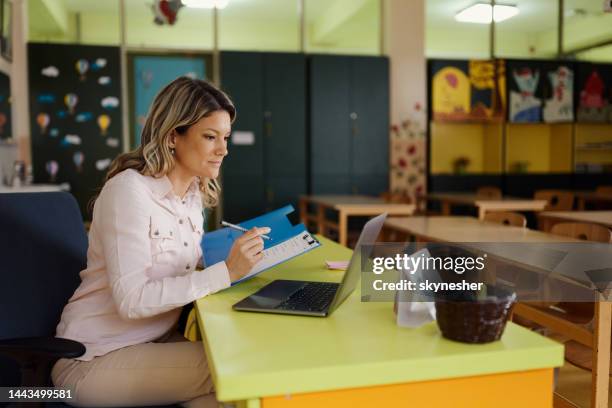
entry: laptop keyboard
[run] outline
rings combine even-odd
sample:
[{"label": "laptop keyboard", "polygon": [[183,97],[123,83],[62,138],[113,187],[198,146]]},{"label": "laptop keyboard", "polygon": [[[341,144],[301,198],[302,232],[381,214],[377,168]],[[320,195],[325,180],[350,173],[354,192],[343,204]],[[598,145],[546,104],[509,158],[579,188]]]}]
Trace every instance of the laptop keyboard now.
[{"label": "laptop keyboard", "polygon": [[276,309],[289,310],[294,310],[318,312],[324,311],[330,304],[338,288],[338,283],[313,282],[307,284],[303,287],[295,292],[285,301],[276,307]]}]

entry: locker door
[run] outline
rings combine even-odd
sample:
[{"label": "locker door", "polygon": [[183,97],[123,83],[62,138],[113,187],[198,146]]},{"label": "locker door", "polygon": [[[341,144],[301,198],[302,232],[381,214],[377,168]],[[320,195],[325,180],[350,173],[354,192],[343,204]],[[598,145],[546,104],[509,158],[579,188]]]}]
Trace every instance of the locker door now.
[{"label": "locker door", "polygon": [[352,163],[352,190],[357,193],[372,194],[377,194],[388,189],[389,151],[389,72],[388,59],[383,57],[351,57],[351,121],[354,135],[351,139]]},{"label": "locker door", "polygon": [[224,208],[224,217],[231,222],[236,222],[259,215],[265,209],[264,156],[264,150],[262,122],[263,110],[263,58],[261,53],[225,52],[221,54],[221,81],[222,89],[227,92],[235,104],[237,112],[237,118],[232,128],[232,132],[239,131],[252,132],[254,136],[253,143],[234,143],[238,139],[230,138],[228,145],[229,154],[224,161],[222,172],[223,180]]},{"label": "locker door", "polygon": [[312,194],[329,193],[345,194],[350,193],[347,181],[350,175],[351,167],[350,133],[349,118],[350,58],[341,56],[324,56],[320,55],[310,57],[309,71],[310,83],[310,95],[309,106],[310,110],[311,150],[311,190]]},{"label": "locker door", "polygon": [[306,156],[307,151],[306,128],[306,63],[304,54],[271,53],[264,56],[264,153],[265,163],[264,170],[266,177],[266,198],[267,210],[274,209],[291,203],[297,209],[299,195],[307,193],[307,167]]}]

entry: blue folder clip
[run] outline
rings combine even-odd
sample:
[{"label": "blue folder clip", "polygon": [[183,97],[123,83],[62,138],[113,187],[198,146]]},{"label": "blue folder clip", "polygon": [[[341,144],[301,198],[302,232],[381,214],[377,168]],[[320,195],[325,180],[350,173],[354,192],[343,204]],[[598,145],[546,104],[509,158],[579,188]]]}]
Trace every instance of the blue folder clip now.
[{"label": "blue folder clip", "polygon": [[[272,247],[292,238],[307,230],[303,224],[292,225],[287,216],[295,210],[291,204],[286,206],[249,220],[237,224],[247,229],[254,227],[270,227],[272,231],[268,234],[272,239],[270,240],[263,240],[265,249]],[[205,234],[201,243],[204,265],[209,266],[213,265],[226,259],[233,244],[235,239],[241,236],[244,233],[228,228],[224,228]],[[313,237],[318,245],[320,243]]]}]

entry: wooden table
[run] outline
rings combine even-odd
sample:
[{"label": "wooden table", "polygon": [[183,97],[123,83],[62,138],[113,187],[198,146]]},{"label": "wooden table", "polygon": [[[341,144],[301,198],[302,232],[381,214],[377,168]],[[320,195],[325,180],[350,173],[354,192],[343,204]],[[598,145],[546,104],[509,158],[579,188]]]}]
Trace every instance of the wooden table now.
[{"label": "wooden table", "polygon": [[[553,244],[563,242],[585,242],[574,239],[519,227],[508,226],[480,221],[471,217],[410,217],[408,218],[388,218],[385,223],[385,227],[415,236],[418,241],[451,242],[519,242],[548,243]],[[592,332],[583,326],[577,325],[558,317],[552,317],[544,311],[534,307],[519,303],[514,307],[514,313],[551,328],[556,331],[571,335],[573,339],[593,349],[592,393],[591,404],[593,408],[608,408],[608,397],[610,366],[610,356],[612,321],[612,303],[603,299],[595,304],[595,313]],[[567,405],[563,397],[556,395],[554,400],[561,406],[570,407],[575,405]]]},{"label": "wooden table", "polygon": [[539,229],[543,231],[549,232],[553,225],[562,222],[581,222],[598,224],[608,228],[612,228],[612,211],[546,211],[538,214],[538,219]]},{"label": "wooden table", "polygon": [[323,263],[329,259],[349,259],[351,251],[321,236],[321,247],[273,268],[252,279],[218,293],[197,300],[196,305],[198,321],[217,397],[222,402],[245,401],[239,407],[256,408],[307,408],[353,408],[406,406],[423,407],[490,407],[503,408],[552,406],[553,368],[563,363],[563,346],[549,339],[509,322],[501,339],[491,343],[478,345],[455,342],[443,338],[434,321],[417,328],[401,328],[396,325],[392,302],[361,302],[360,286],[328,318],[322,318],[232,311],[232,305],[275,279],[289,279],[337,282],[343,277],[341,272],[327,270]]},{"label": "wooden table", "polygon": [[[376,216],[386,212],[388,215],[403,216],[409,216],[413,214],[416,207],[412,204],[403,204],[387,203],[382,198],[359,195],[306,195],[300,197],[300,201],[299,205],[301,222],[306,225],[310,222],[317,224],[317,232],[322,235],[327,236],[328,229],[333,229],[338,231],[338,240],[341,245],[346,246],[348,235],[348,217],[353,216]],[[338,211],[338,223],[326,219],[326,210]],[[309,213],[308,208],[311,205],[317,206],[315,215]]]},{"label": "wooden table", "polygon": [[586,209],[586,202],[594,202],[612,204],[612,194],[598,193],[594,191],[573,191],[577,199],[577,204],[578,210],[582,211]]},{"label": "wooden table", "polygon": [[465,205],[477,207],[479,219],[483,219],[486,211],[543,211],[547,203],[547,200],[535,200],[508,196],[500,198],[489,198],[477,196],[476,194],[464,193],[433,193],[426,195],[426,199],[430,201],[440,201],[442,206],[442,215],[451,215],[451,205]]}]

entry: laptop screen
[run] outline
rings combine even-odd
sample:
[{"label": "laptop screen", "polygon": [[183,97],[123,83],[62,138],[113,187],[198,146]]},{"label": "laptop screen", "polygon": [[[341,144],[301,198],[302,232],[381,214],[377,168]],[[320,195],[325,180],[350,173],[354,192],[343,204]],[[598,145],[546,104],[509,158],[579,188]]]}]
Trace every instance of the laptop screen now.
[{"label": "laptop screen", "polygon": [[330,308],[330,312],[334,310],[352,293],[355,288],[360,277],[361,259],[362,256],[370,257],[370,253],[363,253],[362,248],[364,245],[371,249],[375,242],[381,230],[387,215],[386,213],[369,220],[364,226],[356,245],[348,267],[340,284]]}]

